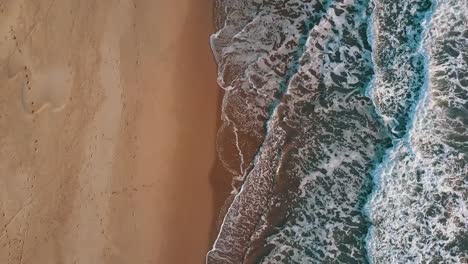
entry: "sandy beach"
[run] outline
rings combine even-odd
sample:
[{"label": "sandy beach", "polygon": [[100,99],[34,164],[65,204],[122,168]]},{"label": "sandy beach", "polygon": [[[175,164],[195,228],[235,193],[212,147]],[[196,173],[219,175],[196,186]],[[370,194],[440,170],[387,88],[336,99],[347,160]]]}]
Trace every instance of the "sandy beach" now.
[{"label": "sandy beach", "polygon": [[208,41],[213,29],[211,0],[105,1],[89,0],[37,1],[7,0],[0,3],[0,263],[15,264],[54,264],[203,263],[213,235],[213,220],[222,202],[214,200],[212,184],[225,184],[215,179],[215,140],[218,120],[219,90],[216,84],[216,71]]}]

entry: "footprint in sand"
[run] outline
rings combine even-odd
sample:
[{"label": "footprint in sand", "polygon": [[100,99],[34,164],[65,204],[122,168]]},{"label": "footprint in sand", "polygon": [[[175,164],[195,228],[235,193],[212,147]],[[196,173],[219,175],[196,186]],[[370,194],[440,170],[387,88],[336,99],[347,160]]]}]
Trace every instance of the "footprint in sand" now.
[{"label": "footprint in sand", "polygon": [[47,108],[50,107],[52,111],[56,112],[62,110],[65,106],[70,96],[71,90],[73,83],[73,75],[71,70],[68,66],[43,68],[39,71],[35,71],[27,66],[23,67],[24,83],[22,89],[22,101],[24,109],[27,113],[33,114],[38,113]]},{"label": "footprint in sand", "polygon": [[[3,25],[0,25],[0,36],[3,40],[4,45],[0,45],[0,76],[5,76],[9,79],[19,78],[23,80],[21,90],[21,98],[24,111],[29,114],[36,114],[48,108],[55,112],[59,111],[64,108],[70,95],[73,84],[73,74],[70,67],[62,64],[44,65],[35,67],[37,63],[33,63],[27,51],[23,50],[14,28]],[[0,13],[4,6],[0,4]],[[1,22],[5,18],[0,18]]]}]

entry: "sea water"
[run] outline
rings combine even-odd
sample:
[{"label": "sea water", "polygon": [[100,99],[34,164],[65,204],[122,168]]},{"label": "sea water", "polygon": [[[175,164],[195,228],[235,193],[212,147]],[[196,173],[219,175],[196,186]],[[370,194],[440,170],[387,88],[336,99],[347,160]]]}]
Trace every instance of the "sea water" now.
[{"label": "sea water", "polygon": [[211,38],[212,49],[218,65],[218,82],[225,91],[222,108],[223,125],[219,133],[218,151],[225,166],[236,176],[233,183],[233,198],[213,247],[207,256],[207,263],[468,263],[468,2],[459,0],[218,0],[216,7],[218,31]]}]

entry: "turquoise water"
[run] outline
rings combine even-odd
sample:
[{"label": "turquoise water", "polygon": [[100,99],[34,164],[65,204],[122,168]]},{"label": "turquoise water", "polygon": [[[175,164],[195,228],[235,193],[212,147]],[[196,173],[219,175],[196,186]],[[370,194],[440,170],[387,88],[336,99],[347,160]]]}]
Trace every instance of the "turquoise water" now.
[{"label": "turquoise water", "polygon": [[[207,254],[207,263],[467,263],[468,245],[468,55],[467,2],[459,0],[416,0],[396,1],[374,0],[309,1],[291,0],[219,0],[217,6],[219,31],[212,36],[211,43],[218,66],[218,82],[226,92],[223,100],[221,137],[229,139],[218,144],[218,150],[225,165],[236,177],[233,184],[233,199],[212,250]],[[234,149],[235,155],[226,155],[229,149]]]}]

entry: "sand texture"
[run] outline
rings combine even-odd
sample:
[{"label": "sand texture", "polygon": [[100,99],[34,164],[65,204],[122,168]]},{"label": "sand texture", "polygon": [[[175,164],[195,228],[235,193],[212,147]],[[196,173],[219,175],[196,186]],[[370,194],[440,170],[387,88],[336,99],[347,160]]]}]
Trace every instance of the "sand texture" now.
[{"label": "sand texture", "polygon": [[216,85],[216,72],[207,41],[212,30],[211,1],[205,0],[120,0],[60,0],[0,0],[0,264],[84,264],[203,263],[209,244],[213,215],[213,197],[209,176],[215,157],[215,140],[219,89]]}]

